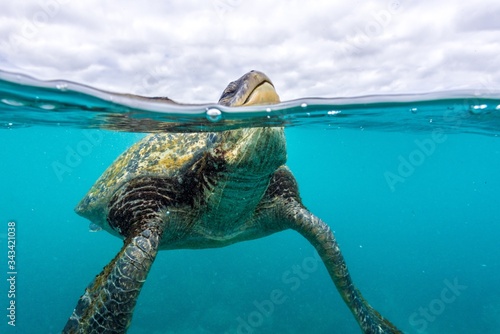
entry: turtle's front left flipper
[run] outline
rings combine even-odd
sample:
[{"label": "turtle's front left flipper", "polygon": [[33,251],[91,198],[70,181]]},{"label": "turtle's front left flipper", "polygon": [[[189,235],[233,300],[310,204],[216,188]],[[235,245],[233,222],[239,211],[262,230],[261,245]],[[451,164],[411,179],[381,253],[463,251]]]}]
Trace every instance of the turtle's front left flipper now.
[{"label": "turtle's front left flipper", "polygon": [[[274,174],[261,205],[261,220],[274,221],[269,228],[289,228],[297,231],[302,235],[315,247],[341,296],[353,314],[364,333],[375,334],[385,334],[402,333],[388,320],[383,317],[373,308],[368,304],[354,284],[349,273],[338,244],[329,226],[306,209],[302,204],[299,196],[297,184],[291,172],[285,167],[281,167]],[[270,210],[266,208],[275,208]]]},{"label": "turtle's front left flipper", "polygon": [[131,321],[134,307],[140,291],[158,251],[159,237],[158,233],[147,229],[138,235],[126,240],[124,245],[117,255],[103,270],[86,289],[84,294],[80,298],[74,311],[64,328],[63,333],[83,333],[87,334],[96,333],[125,333]]},{"label": "turtle's front left flipper", "polygon": [[289,211],[294,220],[294,224],[290,227],[304,236],[317,250],[337,289],[345,302],[355,317],[363,332],[369,334],[385,334],[402,333],[387,319],[368,304],[354,284],[352,280],[338,244],[329,226],[302,206],[298,204]]}]

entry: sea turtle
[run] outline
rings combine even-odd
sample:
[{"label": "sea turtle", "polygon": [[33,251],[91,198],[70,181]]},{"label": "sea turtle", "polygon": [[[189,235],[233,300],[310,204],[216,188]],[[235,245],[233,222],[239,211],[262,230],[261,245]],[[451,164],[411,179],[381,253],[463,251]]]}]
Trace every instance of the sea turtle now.
[{"label": "sea turtle", "polygon": [[[194,249],[226,246],[237,242],[259,238],[288,229],[293,229],[301,234],[316,248],[341,296],[354,315],[364,333],[401,333],[398,329],[369,305],[353,283],[337,243],[329,226],[306,209],[300,198],[296,181],[286,165],[286,144],[283,127],[259,127],[208,133],[170,133],[150,134],[129,148],[106,170],[76,207],[76,212],[111,233],[123,239],[124,243],[120,251],[86,289],[64,328],[63,333],[124,333],[129,326],[136,301],[153,262],[159,250],[187,248]],[[252,71],[226,86],[218,104],[231,107],[278,103],[279,98],[270,79],[262,72]]]}]

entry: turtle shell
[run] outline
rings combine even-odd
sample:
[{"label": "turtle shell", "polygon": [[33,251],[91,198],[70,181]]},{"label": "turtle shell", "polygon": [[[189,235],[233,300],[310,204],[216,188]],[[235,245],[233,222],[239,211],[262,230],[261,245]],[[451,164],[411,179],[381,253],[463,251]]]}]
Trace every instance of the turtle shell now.
[{"label": "turtle shell", "polygon": [[150,134],[130,147],[114,161],[95,183],[80,202],[75,209],[78,214],[88,219],[114,235],[118,235],[116,231],[110,228],[106,220],[108,204],[114,193],[126,182],[138,176],[149,176],[172,177],[181,171],[183,167],[209,148],[215,137],[215,133],[184,133],[180,134],[170,133]]}]

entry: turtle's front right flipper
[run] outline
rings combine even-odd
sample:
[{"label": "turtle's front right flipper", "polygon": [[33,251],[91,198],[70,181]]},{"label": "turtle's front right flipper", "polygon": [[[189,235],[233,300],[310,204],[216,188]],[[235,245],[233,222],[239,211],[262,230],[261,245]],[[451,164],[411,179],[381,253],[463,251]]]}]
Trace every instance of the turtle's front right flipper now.
[{"label": "turtle's front right flipper", "polygon": [[87,334],[98,333],[125,333],[131,322],[134,306],[151,267],[159,249],[165,227],[168,222],[166,218],[167,207],[171,205],[173,196],[172,183],[167,179],[162,179],[146,177],[139,177],[129,181],[117,190],[112,197],[107,208],[107,220],[109,226],[124,237],[124,245],[116,256],[93,281],[87,288],[77,304],[63,331],[64,334],[75,333]]}]

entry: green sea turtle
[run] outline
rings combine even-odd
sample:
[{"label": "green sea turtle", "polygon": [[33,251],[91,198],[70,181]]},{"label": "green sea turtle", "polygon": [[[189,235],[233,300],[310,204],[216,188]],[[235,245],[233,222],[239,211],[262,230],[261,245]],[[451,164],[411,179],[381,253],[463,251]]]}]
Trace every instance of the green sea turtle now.
[{"label": "green sea turtle", "polygon": [[[306,209],[300,198],[296,181],[286,165],[286,145],[283,127],[260,127],[209,133],[172,133],[150,134],[129,148],[107,169],[77,206],[76,212],[111,233],[123,239],[124,243],[120,251],[86,289],[62,333],[125,333],[130,324],[136,301],[158,251],[166,249],[223,247],[237,242],[259,238],[288,229],[293,229],[301,234],[316,248],[341,296],[354,315],[364,333],[402,333],[366,302],[352,281],[338,245],[329,226]],[[220,106],[241,106],[278,103],[279,98],[269,78],[261,72],[251,71],[227,86],[219,101]]]}]

